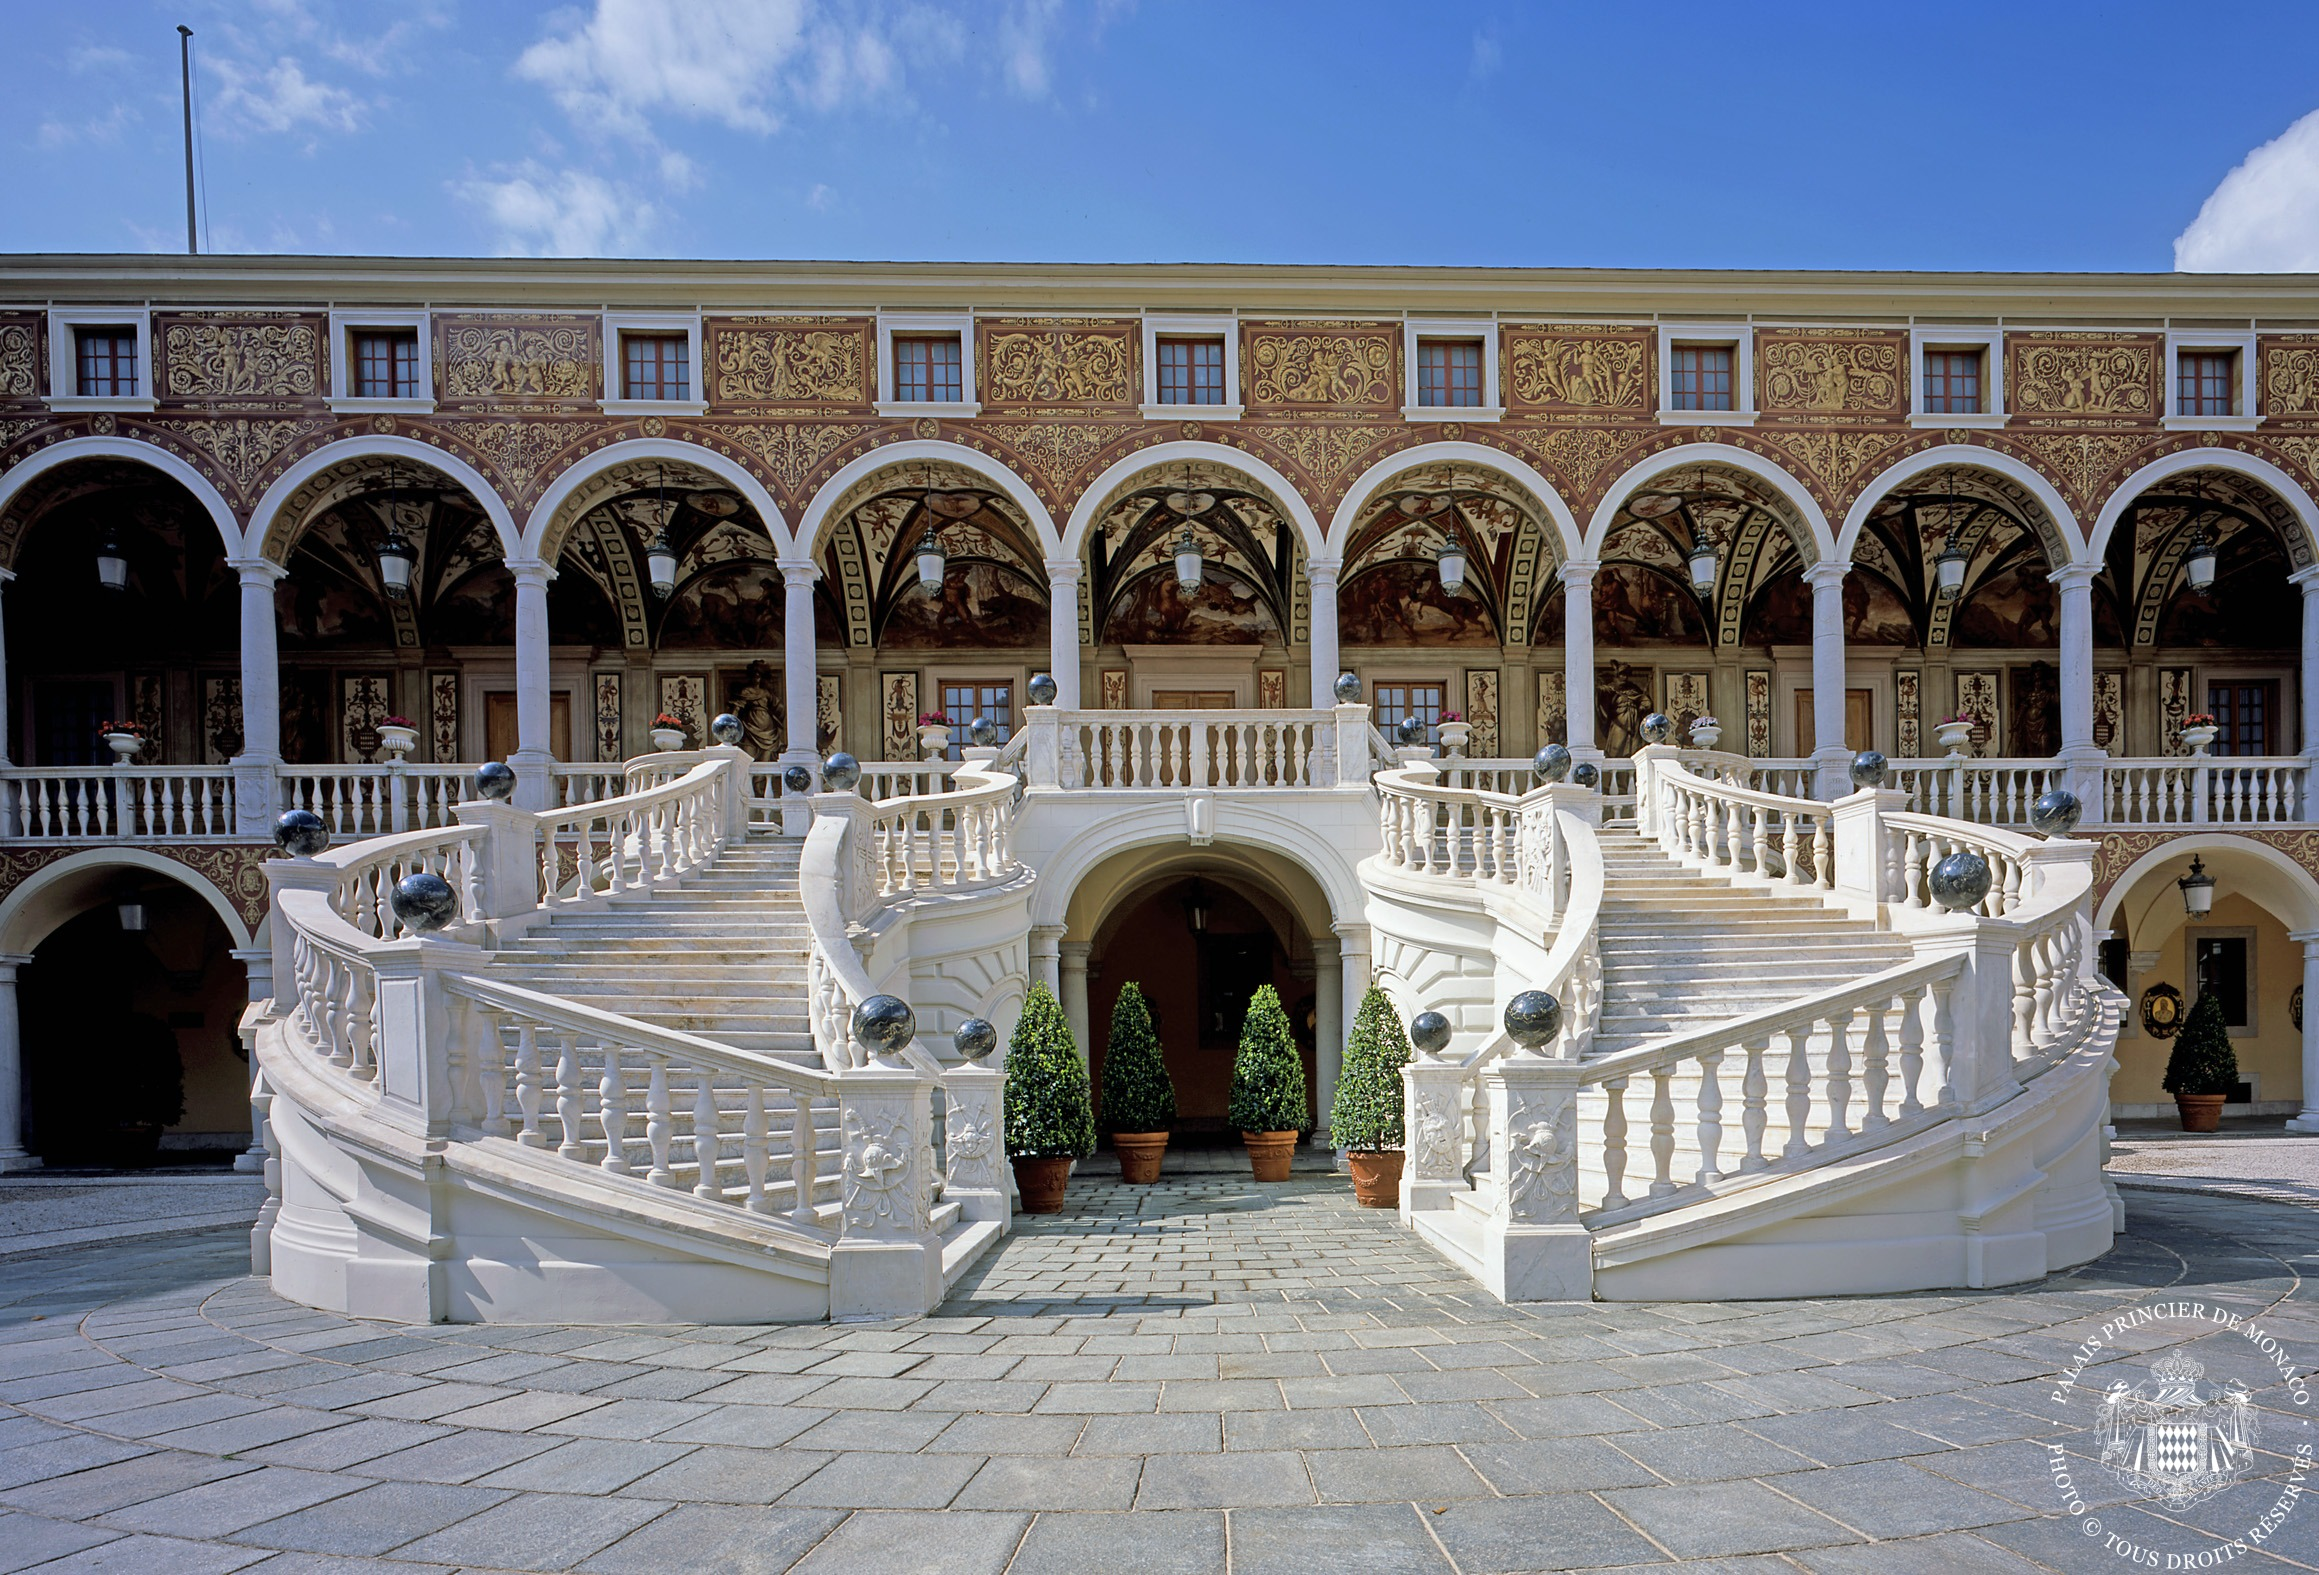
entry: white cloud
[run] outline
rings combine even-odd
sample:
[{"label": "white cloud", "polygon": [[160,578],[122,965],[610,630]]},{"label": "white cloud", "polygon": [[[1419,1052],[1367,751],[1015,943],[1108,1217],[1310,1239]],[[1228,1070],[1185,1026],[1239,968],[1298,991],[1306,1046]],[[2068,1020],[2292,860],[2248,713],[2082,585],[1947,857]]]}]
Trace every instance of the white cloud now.
[{"label": "white cloud", "polygon": [[2319,271],[2319,110],[2304,116],[2274,140],[2255,149],[2221,181],[2174,244],[2175,269],[2194,272]]},{"label": "white cloud", "polygon": [[497,231],[500,255],[569,256],[635,255],[660,223],[659,209],[624,186],[582,169],[552,171],[529,161],[493,178],[474,176],[452,183],[453,195],[477,209]]},{"label": "white cloud", "polygon": [[367,105],[345,89],[309,78],[299,60],[286,55],[277,58],[271,66],[254,66],[232,58],[214,57],[207,64],[219,85],[207,109],[218,126],[278,134],[302,129],[323,132],[351,132],[360,128]]},{"label": "white cloud", "polygon": [[1002,63],[1010,85],[1025,98],[1044,98],[1049,91],[1051,74],[1048,58],[1050,39],[1062,10],[1061,0],[1018,0],[1008,8],[998,27]]},{"label": "white cloud", "polygon": [[116,101],[106,114],[81,122],[69,122],[54,118],[44,119],[37,130],[38,145],[43,149],[55,150],[80,142],[111,144],[118,141],[122,132],[141,117],[126,102]]},{"label": "white cloud", "polygon": [[1494,36],[1477,31],[1472,37],[1468,76],[1474,80],[1483,80],[1495,74],[1502,62],[1502,48]]},{"label": "white cloud", "polygon": [[806,199],[807,206],[817,212],[829,210],[835,197],[834,189],[826,184],[816,183],[810,190]]},{"label": "white cloud", "polygon": [[577,122],[602,124],[631,135],[648,136],[651,115],[664,112],[757,132],[778,130],[781,118],[772,101],[780,94],[782,74],[800,61],[841,71],[849,53],[843,39],[809,38],[810,0],[597,0],[592,16],[525,49],[516,66],[518,76],[540,83]]}]

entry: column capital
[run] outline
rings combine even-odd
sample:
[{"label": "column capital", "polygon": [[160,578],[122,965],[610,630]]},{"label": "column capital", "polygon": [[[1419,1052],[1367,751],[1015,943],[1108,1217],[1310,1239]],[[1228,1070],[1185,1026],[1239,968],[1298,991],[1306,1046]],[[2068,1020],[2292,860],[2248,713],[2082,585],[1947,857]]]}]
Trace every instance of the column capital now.
[{"label": "column capital", "polygon": [[1339,939],[1341,953],[1365,953],[1369,950],[1371,937],[1371,926],[1365,922],[1344,921],[1332,924],[1331,928]]},{"label": "column capital", "polygon": [[0,953],[0,983],[11,984],[15,982],[17,971],[21,966],[34,960],[30,954]]},{"label": "column capital", "polygon": [[1068,931],[1068,926],[1061,924],[1032,925],[1029,932],[1034,950],[1045,949],[1051,951],[1058,947]]},{"label": "column capital", "polygon": [[556,576],[556,570],[544,562],[537,560],[515,560],[508,562],[507,566],[518,587],[535,586],[543,590]]},{"label": "column capital", "polygon": [[1077,558],[1063,559],[1049,559],[1044,561],[1044,569],[1052,583],[1067,582],[1078,583],[1084,576],[1084,564]]},{"label": "column capital", "polygon": [[227,559],[230,566],[236,570],[242,584],[270,583],[286,576],[288,569],[270,558],[261,557],[239,557]]},{"label": "column capital", "polygon": [[16,580],[17,576],[15,570],[0,567],[0,588]]},{"label": "column capital", "polygon": [[1058,956],[1065,964],[1084,967],[1092,954],[1092,942],[1063,940],[1058,943]]},{"label": "column capital", "polygon": [[2306,959],[2319,958],[2319,929],[2305,931],[2290,931],[2288,939],[2304,944]]},{"label": "column capital", "polygon": [[2061,590],[2089,590],[2093,581],[2102,571],[2102,565],[2081,563],[2071,563],[2049,570],[2047,577],[2050,583]]},{"label": "column capital", "polygon": [[1306,569],[1308,580],[1328,580],[1333,581],[1339,578],[1344,568],[1341,559],[1314,559],[1307,562]]},{"label": "column capital", "polygon": [[1600,562],[1593,559],[1576,558],[1563,561],[1557,568],[1557,573],[1564,583],[1591,583],[1601,567]]},{"label": "column capital", "polygon": [[1828,559],[1815,563],[1802,571],[1803,578],[1815,589],[1840,586],[1853,565],[1848,560]]},{"label": "column capital", "polygon": [[821,576],[820,568],[809,560],[778,560],[778,566],[784,578],[785,588],[795,588],[800,584],[809,587],[817,583]]},{"label": "column capital", "polygon": [[2319,594],[2319,562],[2293,572],[2287,576],[2288,582],[2300,586],[2306,597]]}]

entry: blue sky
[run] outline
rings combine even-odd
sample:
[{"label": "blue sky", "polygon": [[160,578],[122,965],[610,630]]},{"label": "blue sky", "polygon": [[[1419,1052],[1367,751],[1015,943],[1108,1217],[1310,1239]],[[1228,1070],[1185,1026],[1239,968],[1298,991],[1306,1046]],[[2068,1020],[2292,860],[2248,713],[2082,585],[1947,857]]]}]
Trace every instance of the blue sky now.
[{"label": "blue sky", "polygon": [[183,245],[175,22],[195,27],[210,249],[236,251],[1654,266],[2114,269],[2319,267],[2319,4],[1570,4],[1182,0],[590,0],[550,7],[505,0],[97,0],[0,0],[0,47],[15,66],[0,129],[12,175],[0,250],[175,250]]}]

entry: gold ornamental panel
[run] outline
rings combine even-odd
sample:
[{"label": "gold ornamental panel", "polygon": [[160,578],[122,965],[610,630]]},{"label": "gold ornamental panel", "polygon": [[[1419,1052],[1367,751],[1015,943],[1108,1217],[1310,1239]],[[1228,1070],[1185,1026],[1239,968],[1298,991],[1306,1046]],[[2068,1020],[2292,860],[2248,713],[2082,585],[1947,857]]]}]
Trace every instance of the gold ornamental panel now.
[{"label": "gold ornamental panel", "polygon": [[520,401],[583,403],[598,399],[600,360],[597,319],[591,316],[538,316],[507,314],[442,315],[435,319],[444,398],[450,402]]},{"label": "gold ornamental panel", "polygon": [[704,325],[709,396],[715,404],[747,407],[752,414],[821,414],[833,407],[866,411],[874,400],[874,322],[865,318],[825,317],[804,318],[740,317],[708,319]]},{"label": "gold ornamental panel", "polygon": [[2112,423],[2105,419],[2151,420],[2163,412],[2159,391],[2161,340],[2155,335],[2114,332],[2008,334],[2006,388],[2007,402],[2014,414]]},{"label": "gold ornamental panel", "polygon": [[1606,330],[1579,326],[1547,325],[1535,328],[1506,329],[1501,359],[1506,400],[1510,408],[1573,413],[1642,412],[1654,407],[1652,367],[1653,341],[1649,331]]},{"label": "gold ornamental panel", "polygon": [[2319,417],[2319,335],[2265,336],[2258,344],[2258,392],[2261,414],[2267,417]]},{"label": "gold ornamental panel", "polygon": [[1059,414],[1094,406],[1131,407],[1140,403],[1134,324],[1073,319],[998,320],[980,321],[980,396],[985,405],[1039,409]]},{"label": "gold ornamental panel", "polygon": [[0,399],[25,400],[38,398],[41,392],[42,378],[41,358],[42,320],[31,314],[0,315]]},{"label": "gold ornamental panel", "polygon": [[313,400],[323,392],[326,334],[323,320],[282,314],[261,317],[215,313],[158,314],[155,324],[156,355],[162,366],[160,395],[172,401]]},{"label": "gold ornamental panel", "polygon": [[1765,413],[1813,415],[1847,413],[1902,415],[1907,410],[1907,345],[1898,333],[1837,334],[1767,329],[1758,332],[1755,350],[1758,408]]},{"label": "gold ornamental panel", "polygon": [[1297,323],[1248,323],[1243,328],[1242,358],[1248,405],[1258,407],[1392,409],[1401,408],[1400,329],[1398,324],[1301,322]]}]

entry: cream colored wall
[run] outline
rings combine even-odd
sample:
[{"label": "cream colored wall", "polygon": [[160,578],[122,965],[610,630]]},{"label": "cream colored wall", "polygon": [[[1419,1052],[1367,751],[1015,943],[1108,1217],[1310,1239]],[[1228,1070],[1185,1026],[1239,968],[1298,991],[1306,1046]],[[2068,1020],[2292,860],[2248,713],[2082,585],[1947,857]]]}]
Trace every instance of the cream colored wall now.
[{"label": "cream colored wall", "polygon": [[[2195,998],[2188,966],[2186,931],[2254,930],[2255,1034],[2231,1036],[2242,1074],[2254,1078],[2258,1103],[2272,1105],[2301,1099],[2301,1035],[2290,1015],[2290,998],[2302,977],[2301,945],[2290,940],[2285,925],[2250,899],[2226,893],[2218,896],[2212,915],[2195,926],[2189,925],[2173,892],[2165,889],[2152,896],[2137,890],[2126,906],[2134,951],[2158,954],[2154,967],[2133,980],[2133,1008],[2117,1049],[2119,1067],[2110,1095],[2115,1106],[2172,1105],[2162,1087],[2166,1058],[2173,1042],[2150,1039],[2140,1028],[2140,994],[2154,984],[2167,982],[2183,992],[2186,1006]],[[2149,915],[2142,919],[2134,909],[2148,902]]]}]

